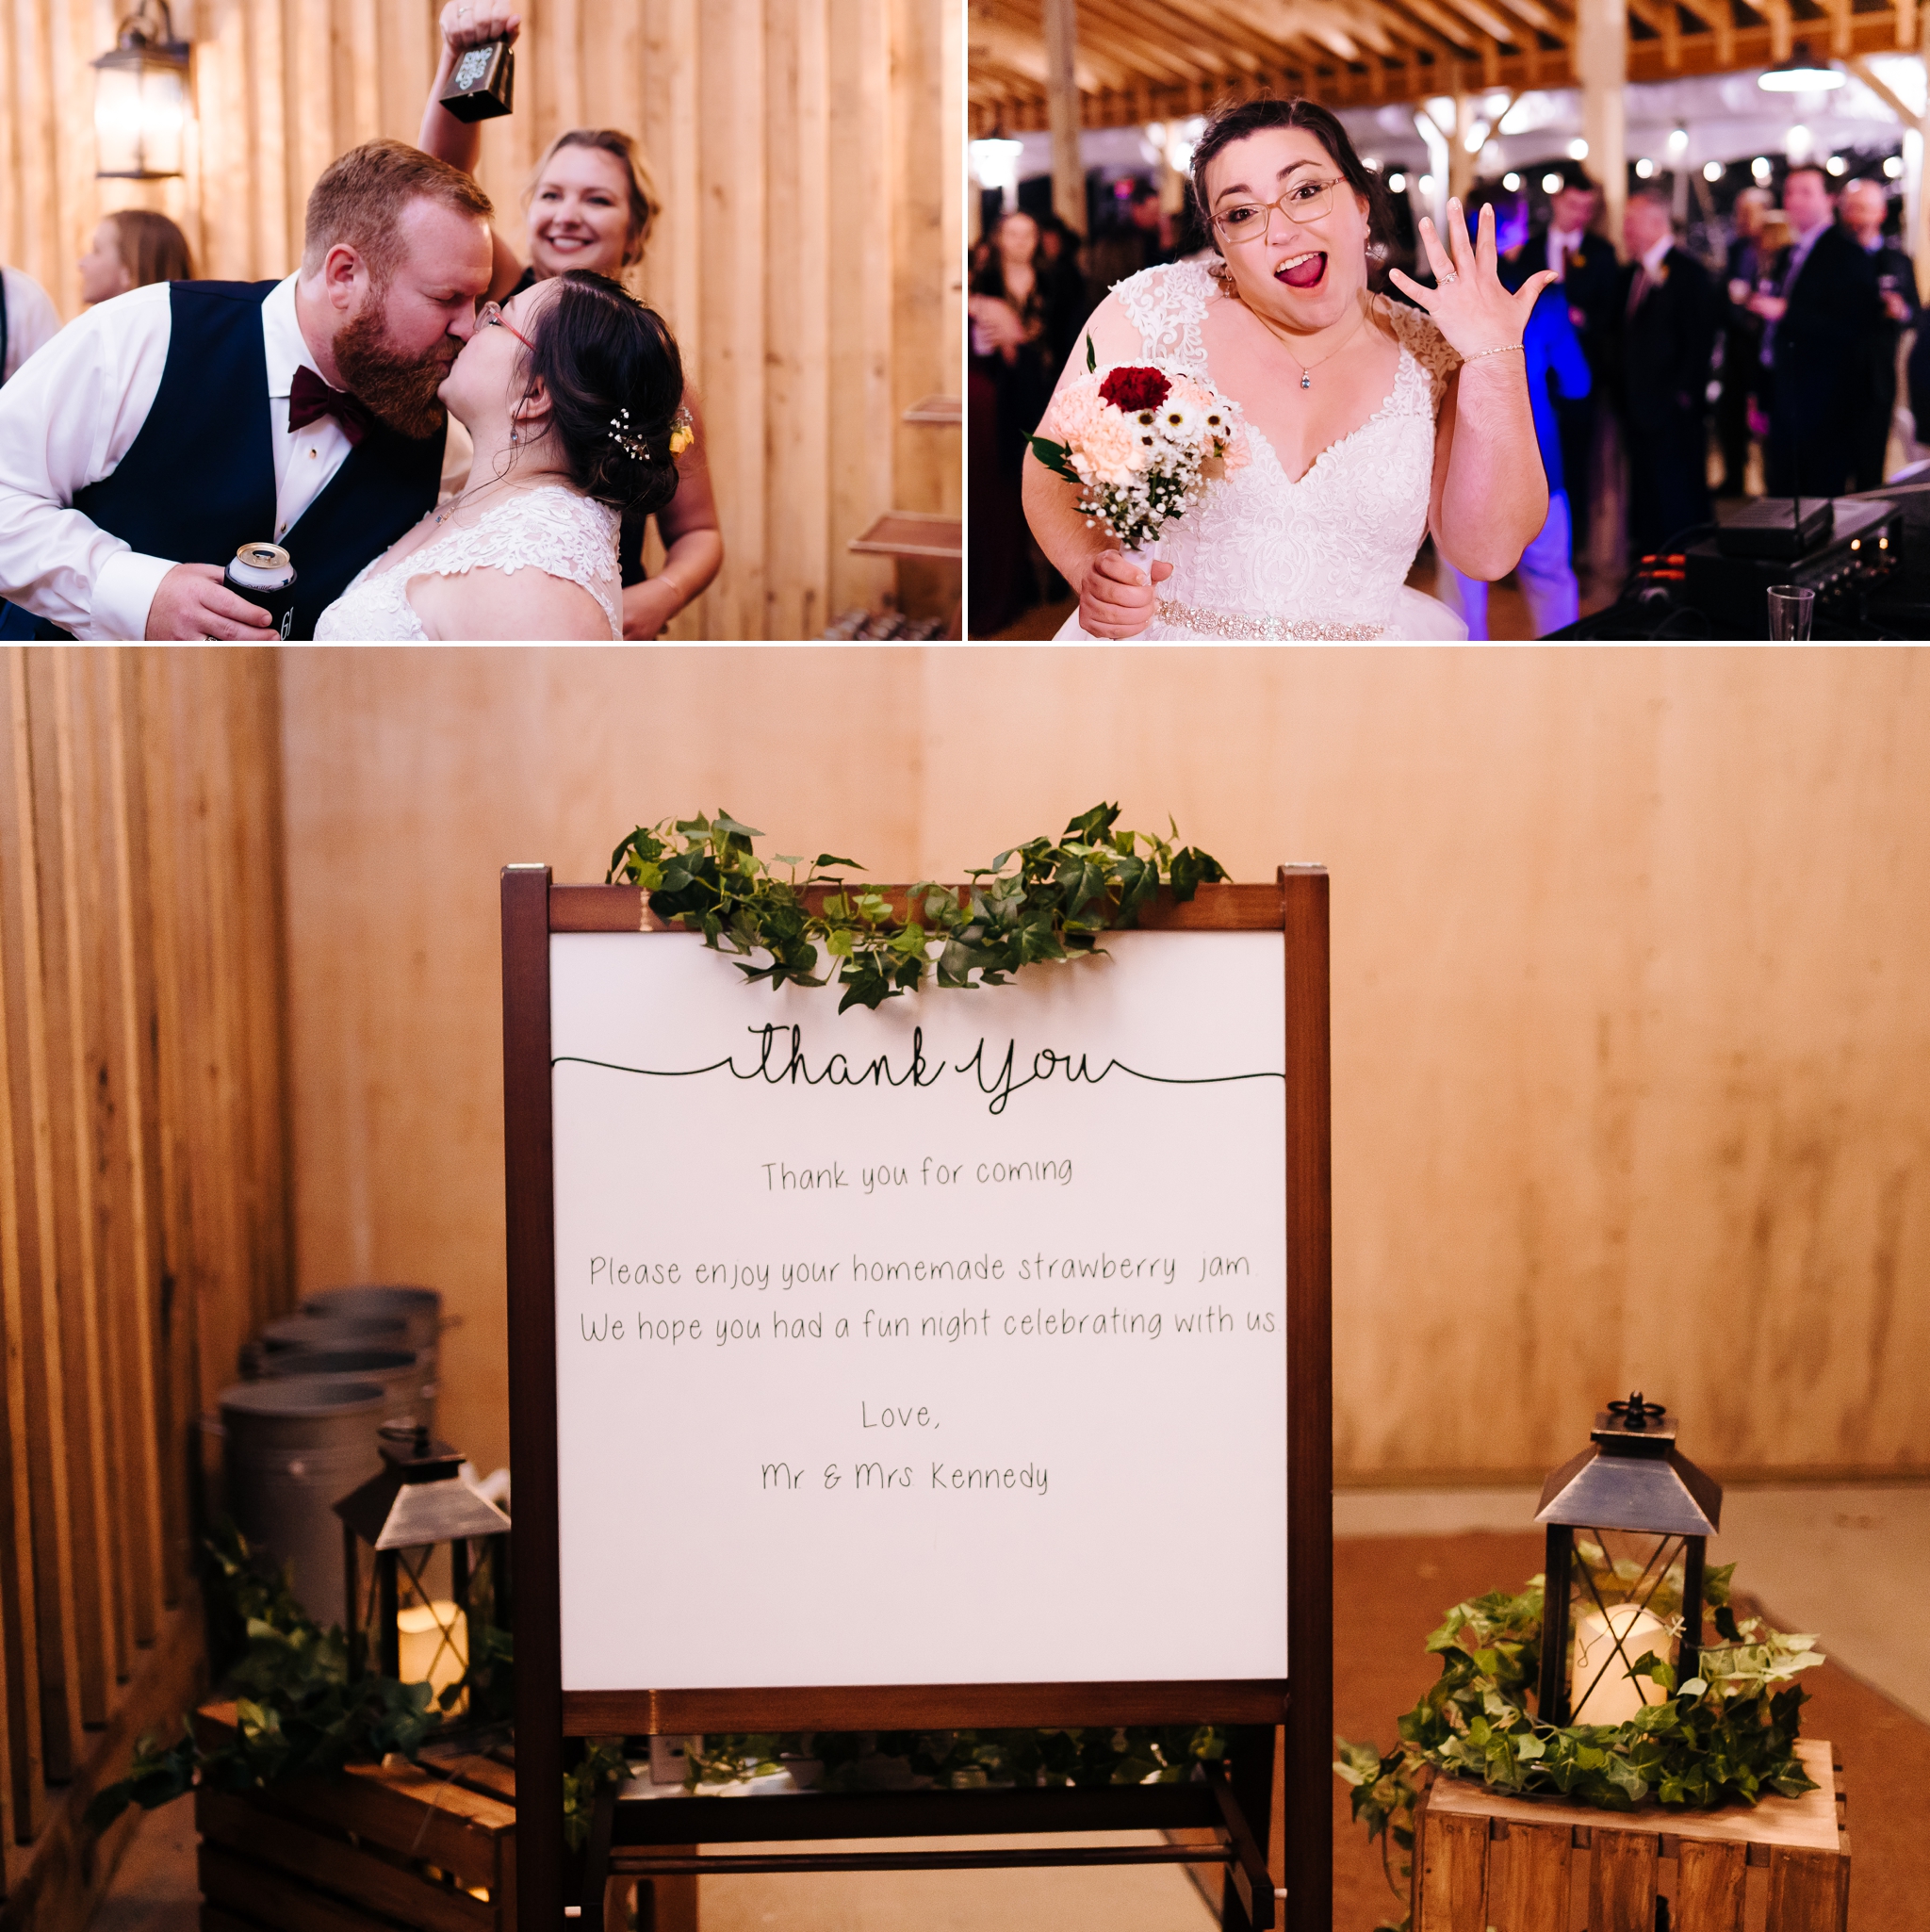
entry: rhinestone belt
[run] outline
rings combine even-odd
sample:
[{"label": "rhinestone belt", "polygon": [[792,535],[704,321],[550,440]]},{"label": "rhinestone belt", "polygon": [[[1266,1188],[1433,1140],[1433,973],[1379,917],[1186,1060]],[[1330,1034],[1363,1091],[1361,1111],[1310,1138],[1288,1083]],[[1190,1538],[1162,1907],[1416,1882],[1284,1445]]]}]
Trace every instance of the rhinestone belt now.
[{"label": "rhinestone belt", "polygon": [[1383,637],[1385,626],[1339,623],[1273,617],[1259,618],[1212,611],[1163,598],[1156,602],[1156,617],[1163,623],[1214,637],[1251,640],[1294,641],[1370,641]]}]

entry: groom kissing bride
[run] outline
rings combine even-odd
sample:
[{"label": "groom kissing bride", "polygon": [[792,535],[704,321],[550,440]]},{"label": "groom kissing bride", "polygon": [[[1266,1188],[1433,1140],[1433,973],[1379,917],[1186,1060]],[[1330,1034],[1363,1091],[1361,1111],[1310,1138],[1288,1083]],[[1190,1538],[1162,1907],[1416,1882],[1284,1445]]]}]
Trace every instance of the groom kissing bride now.
[{"label": "groom kissing bride", "polygon": [[[266,640],[278,632],[268,612],[223,585],[224,567],[244,544],[278,546],[294,568],[293,602],[278,631],[287,637],[619,637],[618,513],[669,501],[683,385],[677,347],[660,319],[613,281],[577,270],[478,312],[493,270],[489,200],[469,175],[406,144],[381,139],[349,151],[323,172],[308,201],[302,268],[280,283],[155,283],[98,305],[53,338],[0,393],[0,593],[39,619],[35,635],[95,640]],[[449,412],[470,427],[477,456],[464,493],[436,508]]]}]

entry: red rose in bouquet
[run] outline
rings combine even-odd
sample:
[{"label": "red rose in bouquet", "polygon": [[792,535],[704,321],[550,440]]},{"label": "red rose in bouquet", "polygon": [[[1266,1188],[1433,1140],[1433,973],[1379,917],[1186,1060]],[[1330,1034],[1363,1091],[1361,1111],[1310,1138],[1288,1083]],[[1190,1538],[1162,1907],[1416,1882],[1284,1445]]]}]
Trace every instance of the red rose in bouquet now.
[{"label": "red rose in bouquet", "polygon": [[1164,402],[1170,391],[1170,382],[1159,369],[1142,367],[1120,367],[1109,371],[1099,388],[1103,400],[1127,414],[1156,408]]}]

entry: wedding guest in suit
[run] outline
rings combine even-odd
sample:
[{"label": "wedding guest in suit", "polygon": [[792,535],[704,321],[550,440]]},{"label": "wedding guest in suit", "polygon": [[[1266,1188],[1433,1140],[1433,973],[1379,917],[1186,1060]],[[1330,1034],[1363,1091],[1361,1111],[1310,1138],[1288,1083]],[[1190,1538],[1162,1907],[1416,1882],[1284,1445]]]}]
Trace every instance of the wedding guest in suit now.
[{"label": "wedding guest in suit", "polygon": [[1668,196],[1653,187],[1631,194],[1625,214],[1625,241],[1630,259],[1625,270],[1619,398],[1629,465],[1629,539],[1638,552],[1653,552],[1679,532],[1712,516],[1707,476],[1706,395],[1716,326],[1716,295],[1706,268],[1676,242]]},{"label": "wedding guest in suit", "polygon": [[1562,180],[1551,198],[1549,221],[1530,229],[1525,243],[1503,259],[1501,273],[1505,287],[1518,288],[1529,273],[1547,269],[1559,277],[1571,319],[1592,375],[1588,393],[1556,401],[1576,553],[1585,549],[1598,406],[1615,334],[1621,278],[1613,245],[1595,226],[1601,205],[1599,190],[1578,162],[1563,161],[1550,167]]},{"label": "wedding guest in suit", "polygon": [[[500,303],[559,273],[581,269],[617,280],[642,260],[659,206],[646,163],[634,139],[619,130],[578,128],[560,133],[541,157],[525,198],[527,266],[499,230],[492,233],[494,255],[490,297]],[[643,559],[648,518],[633,512],[625,516],[621,540],[624,634],[632,640],[654,637],[717,576],[725,553],[708,467],[701,412],[693,390],[683,400],[692,423],[692,439],[678,459],[679,488],[654,517],[665,555],[654,578],[647,575]],[[463,51],[499,40],[515,44],[523,18],[507,0],[450,0],[439,19],[444,46],[417,137],[424,151],[473,176],[481,151],[481,123],[463,123],[441,106]]]},{"label": "wedding guest in suit", "polygon": [[1136,181],[1123,202],[1110,198],[1097,220],[1088,249],[1088,293],[1092,303],[1102,301],[1111,287],[1136,273],[1176,258],[1174,223],[1162,210],[1158,188],[1150,180]]},{"label": "wedding guest in suit", "polygon": [[1903,329],[1918,322],[1915,277],[1910,256],[1885,237],[1884,226],[1889,211],[1889,197],[1879,181],[1864,178],[1851,181],[1840,193],[1840,207],[1844,224],[1870,260],[1877,278],[1880,308],[1872,324],[1867,353],[1868,387],[1857,424],[1853,467],[1856,489],[1874,490],[1882,485],[1889,434],[1897,398],[1899,350]]},{"label": "wedding guest in suit", "polygon": [[398,141],[375,141],[349,151],[325,171],[309,197],[302,268],[279,283],[160,282],[103,302],[66,328],[0,394],[0,592],[41,619],[41,633],[90,639],[262,639],[267,614],[222,587],[223,567],[243,542],[268,540],[286,547],[299,575],[290,634],[306,639],[317,617],[364,565],[435,505],[446,418],[436,391],[476,324],[476,304],[489,284],[491,204],[472,179]]},{"label": "wedding guest in suit", "polygon": [[25,361],[60,330],[59,313],[44,289],[32,277],[10,266],[0,266],[0,385],[10,380]]},{"label": "wedding guest in suit", "polygon": [[1758,385],[1762,321],[1747,305],[1773,257],[1764,245],[1765,219],[1772,202],[1766,189],[1751,187],[1739,191],[1733,210],[1734,232],[1726,249],[1726,298],[1722,312],[1722,358],[1721,387],[1715,413],[1717,440],[1725,467],[1717,494],[1726,498],[1744,495],[1751,436],[1749,411]]},{"label": "wedding guest in suit", "polygon": [[91,305],[151,284],[195,279],[191,253],[185,235],[170,218],[150,210],[129,209],[106,216],[96,226],[89,253],[78,259],[82,301]]},{"label": "wedding guest in suit", "polygon": [[1770,431],[1767,451],[1767,485],[1773,495],[1841,493],[1849,480],[1867,391],[1870,336],[1881,312],[1876,269],[1850,233],[1836,222],[1828,176],[1820,165],[1791,167],[1785,179],[1783,205],[1792,237],[1771,292],[1753,296],[1750,306],[1765,322],[1763,355]]}]

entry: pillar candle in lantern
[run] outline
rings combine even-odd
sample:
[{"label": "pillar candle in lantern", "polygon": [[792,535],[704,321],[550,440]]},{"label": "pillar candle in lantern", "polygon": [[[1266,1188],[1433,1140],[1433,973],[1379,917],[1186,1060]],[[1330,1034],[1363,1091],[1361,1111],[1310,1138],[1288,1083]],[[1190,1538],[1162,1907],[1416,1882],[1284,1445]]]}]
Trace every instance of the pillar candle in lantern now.
[{"label": "pillar candle in lantern", "polygon": [[401,1609],[396,1615],[400,1641],[400,1680],[406,1683],[427,1680],[438,1698],[446,1686],[460,1680],[466,1668],[466,1618],[453,1602],[440,1600]]},{"label": "pillar candle in lantern", "polygon": [[[1569,1691],[1570,1723],[1616,1726],[1633,1718],[1644,1705],[1662,1702],[1666,1693],[1651,1677],[1632,1678],[1628,1669],[1648,1652],[1672,1664],[1676,1662],[1677,1640],[1660,1620],[1634,1604],[1620,1604],[1583,1614],[1577,1621]],[[1621,1655],[1616,1654],[1616,1638],[1621,1640]]]}]

